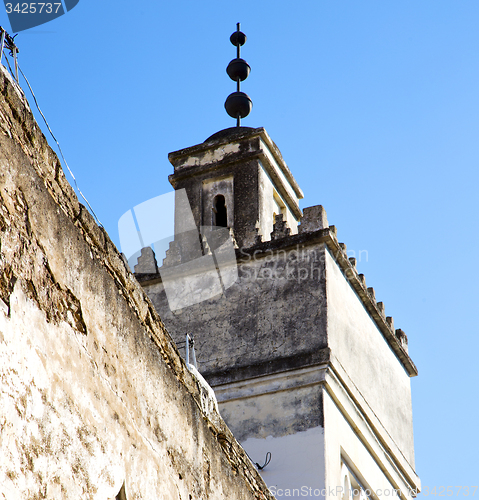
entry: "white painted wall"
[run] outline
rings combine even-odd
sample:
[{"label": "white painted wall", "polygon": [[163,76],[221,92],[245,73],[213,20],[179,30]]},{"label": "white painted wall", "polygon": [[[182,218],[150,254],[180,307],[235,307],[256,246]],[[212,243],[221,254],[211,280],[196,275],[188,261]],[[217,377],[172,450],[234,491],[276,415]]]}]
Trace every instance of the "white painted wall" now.
[{"label": "white painted wall", "polygon": [[322,427],[316,427],[295,434],[279,437],[270,436],[265,439],[250,438],[241,443],[248,454],[253,461],[263,465],[266,453],[271,452],[271,462],[260,473],[273,494],[279,499],[285,497],[318,498],[320,491],[324,489],[324,436]]}]

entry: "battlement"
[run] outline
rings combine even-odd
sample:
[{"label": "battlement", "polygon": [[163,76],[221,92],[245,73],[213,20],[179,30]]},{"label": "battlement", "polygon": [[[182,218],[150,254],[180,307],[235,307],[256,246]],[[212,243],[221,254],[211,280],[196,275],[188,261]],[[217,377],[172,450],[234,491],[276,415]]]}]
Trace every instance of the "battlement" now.
[{"label": "battlement", "polygon": [[[367,287],[365,276],[358,273],[355,258],[348,257],[346,244],[338,242],[336,227],[328,224],[326,212],[322,205],[305,208],[297,234],[291,234],[281,214],[277,215],[271,238],[263,242],[261,236],[257,237],[254,245],[235,249],[238,267],[245,266],[245,258],[258,260],[264,258],[274,259],[274,255],[283,252],[297,251],[299,255],[307,255],[308,249],[312,246],[324,244],[331,254],[373,320],[410,376],[416,376],[418,372],[408,353],[408,346],[407,337],[403,331],[394,328],[394,319],[390,316],[386,316],[384,303],[376,301],[375,290],[371,287]],[[161,283],[160,269],[152,249],[149,247],[142,250],[142,254],[135,269],[136,278],[146,288],[154,284]],[[179,265],[182,261],[178,249],[173,242],[162,265]],[[174,254],[176,260],[171,260]]]}]

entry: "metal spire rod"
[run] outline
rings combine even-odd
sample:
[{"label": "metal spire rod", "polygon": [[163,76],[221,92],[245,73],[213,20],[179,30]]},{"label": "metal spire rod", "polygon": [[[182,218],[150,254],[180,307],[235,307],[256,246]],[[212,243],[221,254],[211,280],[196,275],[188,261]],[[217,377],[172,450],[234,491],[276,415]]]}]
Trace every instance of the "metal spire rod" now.
[{"label": "metal spire rod", "polygon": [[230,94],[226,100],[225,105],[226,111],[232,118],[236,118],[236,125],[239,129],[241,125],[241,119],[247,116],[250,112],[252,108],[252,102],[248,95],[240,91],[240,83],[248,77],[251,68],[245,60],[240,58],[240,48],[246,41],[246,35],[240,31],[240,23],[237,23],[237,28],[230,38],[231,43],[236,46],[236,53],[237,57],[228,63],[227,73],[232,80],[236,82],[236,92]]},{"label": "metal spire rod", "polygon": [[[240,56],[240,44],[237,44],[237,57],[239,60]],[[237,26],[237,32],[239,35],[240,31],[240,24],[238,21]]]}]

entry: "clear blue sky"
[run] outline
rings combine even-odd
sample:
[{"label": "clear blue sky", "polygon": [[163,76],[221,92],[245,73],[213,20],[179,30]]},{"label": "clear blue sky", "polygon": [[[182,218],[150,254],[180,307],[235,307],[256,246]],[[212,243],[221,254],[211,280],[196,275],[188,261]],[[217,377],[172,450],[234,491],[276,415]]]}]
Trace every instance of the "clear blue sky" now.
[{"label": "clear blue sky", "polygon": [[[395,321],[409,336],[410,353],[421,373],[412,382],[417,471],[425,487],[478,485],[479,340],[477,283],[479,144],[479,2],[475,0],[318,0],[303,2],[261,0],[225,1],[82,0],[71,12],[50,23],[17,35],[20,62],[83,190],[113,240],[118,243],[117,221],[131,207],[171,189],[166,178],[173,171],[166,154],[201,142],[216,131],[234,125],[223,109],[224,100],[235,88],[224,71],[235,51],[228,39],[238,21],[249,38],[241,53],[253,69],[243,88],[253,99],[254,109],[243,125],[264,126],[279,148],[305,194],[302,207],[323,204],[340,238],[353,252],[367,251],[357,266]],[[3,9],[0,24],[10,27]]]}]

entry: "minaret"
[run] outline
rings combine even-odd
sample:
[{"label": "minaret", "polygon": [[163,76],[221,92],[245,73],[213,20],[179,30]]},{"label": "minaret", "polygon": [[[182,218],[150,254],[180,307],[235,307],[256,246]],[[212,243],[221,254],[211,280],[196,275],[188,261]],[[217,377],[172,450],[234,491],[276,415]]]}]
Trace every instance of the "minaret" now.
[{"label": "minaret", "polygon": [[213,135],[201,144],[169,154],[169,159],[175,169],[169,179],[175,190],[186,190],[197,226],[222,226],[232,228],[239,247],[253,245],[258,239],[268,241],[277,215],[282,215],[292,234],[296,233],[301,214],[299,202],[303,194],[284,161],[279,150],[263,128],[242,127],[240,120],[248,115],[252,108],[252,101],[248,95],[240,91],[240,83],[246,79],[250,72],[250,67],[246,61],[240,58],[240,47],[247,41],[238,22],[237,29],[230,37],[231,43],[237,47],[237,57],[227,65],[227,75],[237,83],[237,90],[228,96],[225,103],[226,112],[237,120],[236,127],[225,129]]},{"label": "minaret", "polygon": [[238,57],[228,65],[228,75],[237,82],[237,91],[228,97],[225,106],[229,114],[237,120],[237,126],[217,133],[202,143],[170,154],[169,158],[175,170],[169,178],[175,190],[185,189],[196,225],[201,226],[228,227],[235,236],[238,279],[215,297],[174,311],[170,309],[160,275],[138,276],[173,338],[182,341],[186,332],[194,337],[199,370],[215,390],[221,413],[238,440],[261,470],[261,474],[276,497],[291,496],[310,498],[326,497],[332,500],[376,500],[393,496],[414,497],[421,484],[415,472],[410,379],[418,373],[408,353],[407,338],[402,330],[395,330],[392,317],[386,316],[383,303],[376,301],[374,289],[366,287],[365,277],[357,272],[355,259],[348,258],[346,246],[338,241],[336,227],[329,225],[323,206],[307,207],[302,214],[298,204],[303,195],[279,151],[264,129],[241,127],[240,120],[249,112],[251,99],[244,95],[238,96],[240,82],[246,78],[250,66],[239,58],[239,48],[246,39],[239,26],[232,38]]}]

